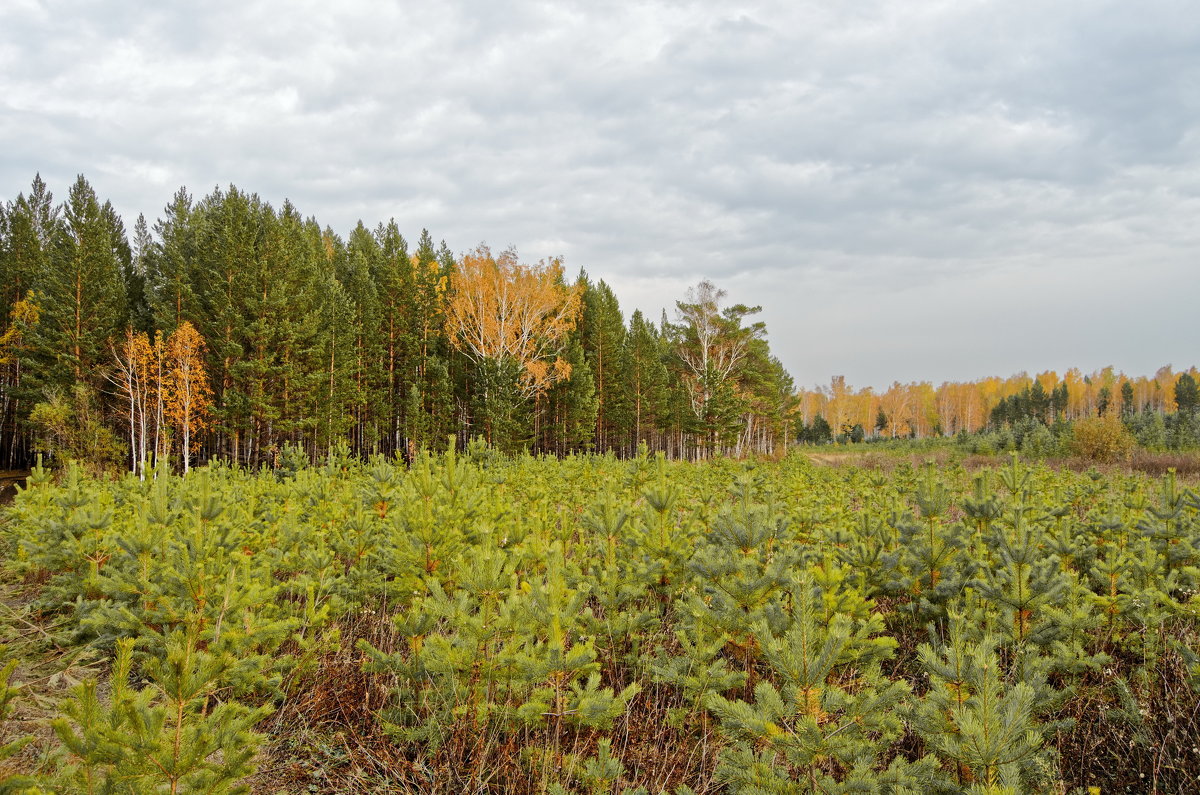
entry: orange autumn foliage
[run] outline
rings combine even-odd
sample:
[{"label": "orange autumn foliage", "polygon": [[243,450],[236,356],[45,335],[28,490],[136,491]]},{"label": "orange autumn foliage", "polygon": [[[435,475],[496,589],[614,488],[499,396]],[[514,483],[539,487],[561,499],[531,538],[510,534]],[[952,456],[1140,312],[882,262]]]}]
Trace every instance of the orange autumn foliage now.
[{"label": "orange autumn foliage", "polygon": [[166,416],[182,430],[182,448],[185,473],[190,467],[190,447],[192,433],[205,427],[212,396],[204,364],[205,343],[202,337],[190,322],[184,321],[167,340],[167,367],[165,389]]},{"label": "orange autumn foliage", "polygon": [[519,263],[516,252],[510,249],[494,257],[487,246],[482,246],[462,257],[451,279],[451,297],[447,312],[446,329],[454,345],[475,362],[512,360],[521,370],[520,387],[524,398],[540,394],[553,383],[570,378],[570,366],[557,355],[562,341],[575,326],[581,311],[582,289],[564,284],[562,262],[556,259],[530,266]]}]

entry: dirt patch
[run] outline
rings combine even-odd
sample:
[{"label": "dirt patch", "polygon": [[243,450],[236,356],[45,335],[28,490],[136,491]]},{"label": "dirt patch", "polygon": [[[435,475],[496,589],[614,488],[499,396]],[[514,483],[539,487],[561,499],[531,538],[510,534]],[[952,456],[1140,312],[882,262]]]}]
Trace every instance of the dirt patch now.
[{"label": "dirt patch", "polygon": [[15,498],[18,485],[24,486],[30,473],[28,470],[7,470],[5,471],[0,471],[0,505],[10,504]]}]

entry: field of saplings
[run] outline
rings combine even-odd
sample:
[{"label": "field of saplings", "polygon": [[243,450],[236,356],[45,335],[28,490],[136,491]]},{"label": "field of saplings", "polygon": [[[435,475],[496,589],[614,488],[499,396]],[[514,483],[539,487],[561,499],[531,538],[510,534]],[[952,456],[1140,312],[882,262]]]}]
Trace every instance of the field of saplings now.
[{"label": "field of saplings", "polygon": [[672,462],[653,457],[503,458],[474,447],[467,453],[419,457],[412,465],[335,456],[324,466],[253,472],[216,465],[179,476],[101,481],[38,469],[0,520],[2,558],[0,700],[0,792],[139,793],[230,792],[643,793],[1026,793],[1194,792],[1200,789],[1200,497],[1173,476],[1060,472],[1012,458],[978,471],[901,462],[890,470],[820,467],[797,455],[778,462]]}]

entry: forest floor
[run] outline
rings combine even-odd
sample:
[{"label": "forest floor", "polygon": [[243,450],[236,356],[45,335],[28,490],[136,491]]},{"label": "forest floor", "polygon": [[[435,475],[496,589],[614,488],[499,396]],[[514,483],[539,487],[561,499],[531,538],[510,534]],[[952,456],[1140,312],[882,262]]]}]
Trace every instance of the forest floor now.
[{"label": "forest floor", "polygon": [[56,635],[67,627],[68,619],[60,619],[58,623],[47,622],[31,605],[33,586],[7,576],[0,577],[0,647],[4,648],[0,661],[15,659],[19,662],[9,682],[20,687],[13,714],[0,727],[0,743],[31,734],[36,739],[8,763],[18,772],[37,777],[39,761],[43,761],[47,750],[55,746],[50,720],[60,714],[59,703],[75,685],[88,678],[97,679],[102,683],[102,693],[107,689],[106,664],[99,653],[85,646],[74,646]]}]

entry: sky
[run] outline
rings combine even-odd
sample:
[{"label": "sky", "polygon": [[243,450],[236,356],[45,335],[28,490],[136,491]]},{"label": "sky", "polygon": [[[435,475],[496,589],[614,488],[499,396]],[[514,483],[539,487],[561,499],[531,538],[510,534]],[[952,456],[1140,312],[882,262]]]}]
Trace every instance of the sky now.
[{"label": "sky", "polygon": [[799,385],[812,386],[841,374],[855,387],[1115,366],[1133,376],[1200,363],[1200,15],[1186,0],[943,0],[788,2],[351,2],[209,0],[204,3],[3,0],[0,14],[0,200],[14,200],[38,172],[60,199],[79,172],[132,224],[140,212],[152,223],[181,185],[200,196],[231,183],[278,206],[286,199],[341,234],[394,217],[410,241],[424,228],[459,254],[484,241],[494,249],[515,246],[524,262],[561,255],[570,274],[581,268],[612,286],[627,314],[637,307],[656,320],[702,278],[727,291],[728,302],[761,305],[772,348]]}]

